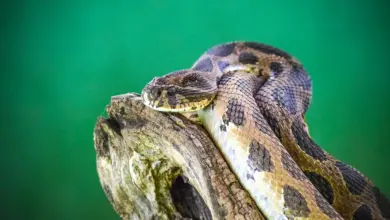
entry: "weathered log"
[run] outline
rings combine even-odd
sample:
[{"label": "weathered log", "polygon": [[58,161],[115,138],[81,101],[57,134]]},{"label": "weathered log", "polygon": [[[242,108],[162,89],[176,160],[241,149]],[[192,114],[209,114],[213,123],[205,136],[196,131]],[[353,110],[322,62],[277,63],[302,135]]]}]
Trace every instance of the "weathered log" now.
[{"label": "weathered log", "polygon": [[242,187],[215,146],[205,130],[199,125],[193,123],[180,114],[169,114],[155,111],[143,105],[138,94],[131,93],[123,95],[112,97],[110,105],[106,108],[109,118],[99,117],[94,130],[94,141],[97,158],[97,169],[101,185],[112,206],[122,219],[264,219],[249,195]]}]

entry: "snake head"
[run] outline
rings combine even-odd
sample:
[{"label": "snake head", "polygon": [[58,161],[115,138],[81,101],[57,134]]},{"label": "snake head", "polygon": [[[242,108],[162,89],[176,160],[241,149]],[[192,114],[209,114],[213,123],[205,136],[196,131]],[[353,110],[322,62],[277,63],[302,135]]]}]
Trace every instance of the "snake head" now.
[{"label": "snake head", "polygon": [[216,80],[209,74],[192,70],[183,70],[179,71],[173,72],[161,77],[156,77],[149,83],[145,87],[142,91],[141,96],[144,104],[158,111],[171,112],[197,111],[207,106],[215,97],[217,90]]}]

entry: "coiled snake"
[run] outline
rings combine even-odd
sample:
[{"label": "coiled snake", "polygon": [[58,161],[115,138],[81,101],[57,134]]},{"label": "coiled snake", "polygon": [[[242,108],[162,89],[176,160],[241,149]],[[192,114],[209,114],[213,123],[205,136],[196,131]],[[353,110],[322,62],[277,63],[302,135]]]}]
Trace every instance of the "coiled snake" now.
[{"label": "coiled snake", "polygon": [[[304,119],[304,115],[310,103],[312,86],[310,78],[300,63],[294,58],[282,50],[266,45],[254,42],[231,42],[212,47],[200,57],[190,69],[176,71],[161,77],[154,78],[142,91],[143,102],[148,106],[158,111],[175,112],[196,112],[198,118],[215,142],[244,187],[250,194],[263,214],[270,219],[390,219],[390,203],[372,182],[353,167],[337,160],[318,146],[310,137]],[[186,114],[189,118],[192,114]]]}]

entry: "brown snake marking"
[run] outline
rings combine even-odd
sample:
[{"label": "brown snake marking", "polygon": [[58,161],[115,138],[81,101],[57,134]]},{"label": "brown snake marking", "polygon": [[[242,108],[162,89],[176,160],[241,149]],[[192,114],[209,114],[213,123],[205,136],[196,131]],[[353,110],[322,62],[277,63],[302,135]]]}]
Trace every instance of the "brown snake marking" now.
[{"label": "brown snake marking", "polygon": [[233,42],[214,46],[201,56],[191,69],[174,72],[155,79],[144,88],[142,95],[145,104],[160,111],[198,111],[203,124],[219,147],[229,164],[244,186],[251,194],[261,211],[270,219],[359,219],[390,219],[390,202],[379,191],[370,180],[353,168],[335,159],[321,148],[311,139],[303,118],[311,99],[311,81],[301,64],[286,52],[270,46],[253,42]]}]

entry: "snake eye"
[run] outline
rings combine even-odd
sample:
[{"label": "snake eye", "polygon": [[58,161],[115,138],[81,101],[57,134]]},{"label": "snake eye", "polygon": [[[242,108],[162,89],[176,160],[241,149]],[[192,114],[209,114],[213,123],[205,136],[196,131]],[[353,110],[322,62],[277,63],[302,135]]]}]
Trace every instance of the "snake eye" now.
[{"label": "snake eye", "polygon": [[168,88],[167,92],[168,96],[170,96],[175,95],[176,91],[176,88],[175,87],[171,87],[169,88]]}]

